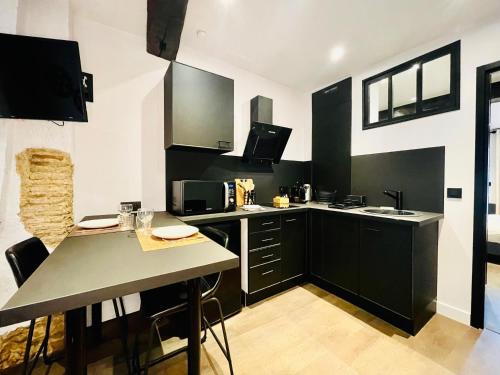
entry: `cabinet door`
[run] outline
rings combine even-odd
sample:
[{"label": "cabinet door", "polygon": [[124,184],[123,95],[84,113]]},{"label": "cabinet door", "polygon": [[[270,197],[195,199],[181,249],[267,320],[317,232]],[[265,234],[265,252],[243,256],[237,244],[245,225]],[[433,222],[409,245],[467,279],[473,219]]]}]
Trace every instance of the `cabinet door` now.
[{"label": "cabinet door", "polygon": [[359,291],[359,220],[355,218],[343,216],[338,214],[324,214],[323,221],[324,261],[324,278],[333,284],[357,294]]},{"label": "cabinet door", "polygon": [[349,78],[344,80],[312,94],[312,185],[324,189],[337,190],[337,195],[342,197],[351,193],[351,115],[352,107],[351,102],[352,80]]},{"label": "cabinet door", "polygon": [[310,211],[310,222],[309,226],[310,230],[310,256],[309,265],[311,274],[318,277],[323,277],[323,237],[322,239],[323,231],[323,214],[315,210]]},{"label": "cabinet door", "polygon": [[412,230],[410,226],[366,220],[361,220],[360,253],[360,294],[364,297],[404,316],[411,318],[412,304]]},{"label": "cabinet door", "polygon": [[181,145],[233,151],[234,106],[234,83],[231,79],[179,63],[174,63],[173,74],[172,105],[173,141],[174,145]]},{"label": "cabinet door", "polygon": [[282,216],[281,249],[281,254],[282,264],[281,266],[282,280],[286,280],[303,274],[305,273],[306,255],[306,213],[300,213],[298,214],[288,214]]}]

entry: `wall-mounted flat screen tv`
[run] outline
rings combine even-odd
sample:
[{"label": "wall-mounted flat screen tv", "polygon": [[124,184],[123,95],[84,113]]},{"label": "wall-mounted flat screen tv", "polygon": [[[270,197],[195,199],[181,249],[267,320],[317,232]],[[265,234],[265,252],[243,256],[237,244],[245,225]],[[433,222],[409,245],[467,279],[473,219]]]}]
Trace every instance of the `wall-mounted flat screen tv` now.
[{"label": "wall-mounted flat screen tv", "polygon": [[50,39],[7,34],[0,34],[0,117],[7,118],[87,122],[86,104],[82,93],[82,75],[78,43],[73,41]]}]

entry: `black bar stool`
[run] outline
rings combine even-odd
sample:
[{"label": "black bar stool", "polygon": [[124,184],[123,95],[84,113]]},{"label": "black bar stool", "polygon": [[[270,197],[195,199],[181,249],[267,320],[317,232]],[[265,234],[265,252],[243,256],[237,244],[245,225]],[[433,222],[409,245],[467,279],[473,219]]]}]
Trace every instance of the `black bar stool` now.
[{"label": "black bar stool", "polygon": [[[24,283],[44,261],[50,255],[47,249],[40,239],[36,237],[33,237],[14,245],[5,251],[5,255],[13,273],[17,286],[21,287]],[[31,374],[35,367],[41,354],[45,364],[48,366],[63,357],[61,356],[50,358],[47,354],[51,323],[52,316],[47,316],[47,321],[44,338],[30,368],[29,365],[30,353],[36,319],[31,320],[24,355],[23,374]],[[117,318],[121,319],[123,330],[122,341],[124,353],[127,363],[129,374],[131,373],[131,367],[128,354],[127,337],[128,333],[127,328],[126,314],[122,297],[113,300],[114,309]],[[119,301],[122,313],[121,316],[118,308],[118,301]]]},{"label": "black bar stool", "polygon": [[[183,347],[154,359],[150,360],[151,353],[155,331],[161,326],[163,321],[168,317],[178,313],[187,311],[188,307],[187,300],[187,287],[186,283],[178,283],[140,293],[141,297],[141,311],[150,321],[148,344],[144,366],[140,366],[139,352],[136,344],[134,359],[134,370],[140,374],[143,370],[145,375],[148,374],[149,367],[187,350],[187,346]],[[201,283],[202,293],[201,297],[202,311],[202,321],[204,328],[204,335],[202,339],[202,344],[206,339],[206,329],[208,328],[216,341],[227,360],[229,365],[230,373],[234,374],[222,309],[220,302],[215,295],[222,279],[222,273],[215,273],[201,278]],[[215,333],[211,324],[206,317],[203,307],[208,303],[212,303],[216,304],[224,338],[224,345],[220,340]],[[201,232],[214,241],[227,248],[229,240],[228,235],[224,232],[212,227],[205,227],[200,229]]]},{"label": "black bar stool", "polygon": [[[5,254],[8,262],[12,270],[17,286],[20,287],[42,263],[50,254],[40,239],[33,237],[13,246],[6,250]],[[41,354],[46,365],[50,365],[60,358],[49,358],[47,353],[51,322],[51,316],[48,316],[46,325],[45,334],[39,349],[35,356],[32,366],[29,367],[30,352],[36,319],[31,320],[29,328],[25,351],[24,355],[23,374],[31,374]]]}]

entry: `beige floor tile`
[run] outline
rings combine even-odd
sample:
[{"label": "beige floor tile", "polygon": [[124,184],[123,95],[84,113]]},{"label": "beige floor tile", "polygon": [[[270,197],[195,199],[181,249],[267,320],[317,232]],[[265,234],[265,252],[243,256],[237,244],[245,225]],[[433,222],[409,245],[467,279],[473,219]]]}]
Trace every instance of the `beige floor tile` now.
[{"label": "beige floor tile", "polygon": [[[286,375],[291,374],[310,375],[453,375],[496,375],[500,374],[500,335],[488,330],[477,330],[437,314],[416,336],[411,336],[355,306],[312,285],[308,285],[298,287],[250,307],[226,321],[235,373],[239,375]],[[227,361],[210,333],[202,352],[202,375],[230,374]],[[182,354],[152,368],[151,374],[179,375],[187,373],[186,355]],[[89,365],[88,374],[123,374],[123,364],[114,364],[110,357]],[[49,374],[63,374],[61,365],[54,365]],[[217,325],[214,329],[222,340],[221,326]]]}]

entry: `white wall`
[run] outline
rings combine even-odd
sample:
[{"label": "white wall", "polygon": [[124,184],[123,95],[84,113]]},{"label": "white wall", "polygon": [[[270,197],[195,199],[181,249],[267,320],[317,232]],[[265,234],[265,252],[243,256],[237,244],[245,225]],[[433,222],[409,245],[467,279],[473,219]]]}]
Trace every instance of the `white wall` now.
[{"label": "white wall", "polygon": [[[57,148],[71,153],[73,148],[73,131],[71,126],[60,128],[46,121],[14,120],[0,120],[0,127],[0,244],[1,252],[13,244],[30,237],[19,220],[19,179],[15,169],[15,155],[24,149],[30,147],[46,147]],[[41,4],[35,0],[21,0],[15,1],[2,2],[2,6],[8,5],[8,10],[0,9],[0,25],[10,25],[8,29],[2,29],[4,32],[60,38],[68,38],[69,34],[68,24],[69,14],[69,5],[66,0],[46,0]],[[0,305],[4,303],[8,298],[17,289],[10,269],[5,259],[0,257]],[[10,328],[1,328],[0,332],[4,332]]]},{"label": "white wall", "polygon": [[[445,187],[463,187],[463,198],[459,200],[445,198],[444,207],[445,219],[442,224],[439,241],[438,302],[438,312],[468,324],[470,316],[472,259],[474,157],[476,67],[500,60],[500,22],[459,36],[437,40],[381,63],[364,72],[353,76],[352,154],[357,155],[438,146],[446,146],[445,177]],[[456,40],[461,38],[461,106],[460,110],[366,131],[362,131],[362,80],[394,66]]]},{"label": "white wall", "polygon": [[[19,179],[15,171],[15,154],[27,147],[54,147],[70,153],[74,164],[74,203],[75,221],[86,215],[116,212],[118,203],[123,200],[142,200],[144,206],[159,210],[165,209],[165,171],[163,141],[163,77],[169,62],[146,53],[146,38],[95,21],[86,14],[73,10],[68,0],[18,0],[8,0],[0,2],[0,32],[78,40],[83,70],[94,74],[94,103],[87,104],[89,123],[67,123],[62,129],[46,121],[0,120],[0,249],[4,249],[30,236],[19,221]],[[259,94],[274,98],[274,122],[294,129],[283,158],[295,160],[308,160],[310,153],[310,143],[307,134],[310,123],[309,96],[219,61],[206,59],[201,55],[181,49],[177,60],[235,79],[235,154],[242,155],[249,126],[250,98]],[[0,257],[0,305],[4,304],[17,288],[5,259]],[[126,298],[127,310],[134,311],[140,306],[137,296]],[[107,319],[114,316],[110,304],[105,304],[103,317]],[[142,13],[136,16],[146,18],[146,2]],[[12,327],[0,328],[0,333],[12,329]]]}]

